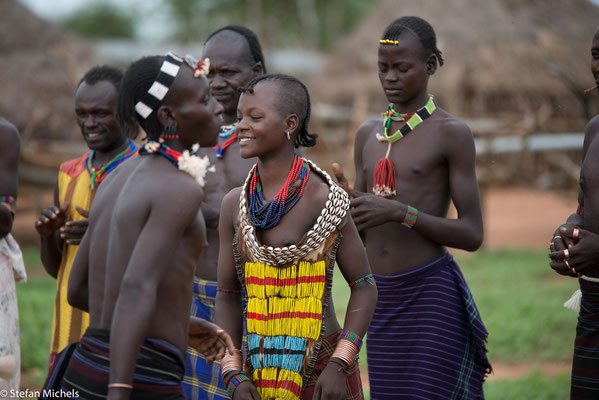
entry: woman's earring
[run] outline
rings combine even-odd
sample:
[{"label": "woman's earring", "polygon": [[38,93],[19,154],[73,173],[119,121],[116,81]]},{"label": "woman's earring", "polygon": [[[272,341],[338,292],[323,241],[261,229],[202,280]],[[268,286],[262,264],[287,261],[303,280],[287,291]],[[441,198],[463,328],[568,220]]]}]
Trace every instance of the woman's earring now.
[{"label": "woman's earring", "polygon": [[286,131],[287,139],[290,140],[290,132],[288,131]]}]

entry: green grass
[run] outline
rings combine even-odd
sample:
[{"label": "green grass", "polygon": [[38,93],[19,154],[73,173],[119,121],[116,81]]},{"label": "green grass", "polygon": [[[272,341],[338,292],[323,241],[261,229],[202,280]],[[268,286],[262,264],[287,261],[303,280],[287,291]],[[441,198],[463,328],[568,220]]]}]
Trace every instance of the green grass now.
[{"label": "green grass", "polygon": [[28,275],[28,282],[16,284],[19,307],[19,315],[22,371],[27,371],[28,383],[40,387],[46,378],[52,328],[53,308],[56,291],[56,280],[45,273],[39,257],[39,250],[35,248],[24,248],[23,253]]},{"label": "green grass", "polygon": [[488,348],[491,359],[512,362],[535,360],[570,361],[573,348],[577,313],[563,307],[564,303],[578,287],[576,279],[558,276],[548,265],[547,251],[497,251],[493,252],[483,252],[457,257],[489,333]]},{"label": "green grass", "polygon": [[[489,333],[488,347],[490,360],[512,363],[527,361],[554,361],[571,362],[571,357],[577,316],[575,312],[563,308],[563,304],[577,287],[576,280],[558,277],[549,267],[545,251],[502,250],[489,252],[481,251],[474,254],[458,253],[456,258],[465,276]],[[25,247],[24,253],[29,279],[27,283],[17,285],[20,316],[22,360],[23,369],[33,384],[42,385],[47,366],[56,284],[55,280],[47,275],[40,264],[38,249]],[[488,399],[541,399],[546,400],[567,398],[569,391],[569,374],[546,377],[536,370],[523,377],[516,379],[496,380],[485,384],[485,391]],[[343,323],[346,305],[350,292],[341,274],[336,270],[333,288],[334,301],[339,321]],[[360,365],[363,372],[367,372],[365,346],[360,354]]]},{"label": "green grass", "polygon": [[488,400],[561,400],[569,398],[570,390],[570,376],[567,374],[560,374],[550,377],[544,377],[538,370],[534,370],[525,376],[517,379],[507,379],[485,383],[485,395]]}]

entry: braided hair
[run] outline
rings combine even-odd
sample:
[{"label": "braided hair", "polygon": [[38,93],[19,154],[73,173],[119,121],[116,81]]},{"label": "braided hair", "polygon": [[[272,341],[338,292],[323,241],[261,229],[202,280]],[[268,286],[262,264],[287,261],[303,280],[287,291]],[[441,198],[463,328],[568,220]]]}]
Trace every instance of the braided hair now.
[{"label": "braided hair", "polygon": [[266,73],[266,68],[262,48],[257,36],[253,31],[246,27],[238,25],[228,25],[221,28],[210,34],[204,43],[205,44],[214,36],[219,33],[223,31],[231,31],[239,34],[243,36],[246,40],[249,46],[250,51],[254,62],[260,62],[262,66],[263,72]]},{"label": "braided hair", "polygon": [[142,100],[157,77],[165,57],[166,56],[151,56],[144,57],[132,63],[125,72],[121,84],[119,95],[118,117],[122,125],[127,129],[137,129],[138,123],[146,133],[149,140],[158,140],[161,134],[163,128],[157,116],[157,112],[152,112],[145,120],[138,115],[135,109],[136,103]]},{"label": "braided hair", "polygon": [[382,37],[382,40],[397,40],[402,32],[407,29],[416,35],[424,48],[430,50],[436,57],[441,67],[444,63],[441,52],[437,47],[436,35],[431,25],[423,19],[415,16],[404,16],[392,22],[385,30]]},{"label": "braided hair", "polygon": [[311,147],[316,144],[318,135],[314,133],[309,133],[308,128],[311,112],[310,97],[307,88],[301,81],[294,77],[283,74],[270,74],[259,76],[254,78],[244,87],[239,89],[242,93],[245,92],[253,93],[254,88],[259,82],[266,81],[274,82],[280,87],[277,104],[282,108],[281,112],[288,114],[296,114],[299,119],[299,130],[294,143],[295,147]]}]

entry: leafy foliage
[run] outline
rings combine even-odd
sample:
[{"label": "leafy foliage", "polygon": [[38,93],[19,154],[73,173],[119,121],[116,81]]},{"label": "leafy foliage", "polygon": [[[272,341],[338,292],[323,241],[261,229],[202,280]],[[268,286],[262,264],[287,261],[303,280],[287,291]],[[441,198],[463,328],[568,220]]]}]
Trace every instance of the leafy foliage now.
[{"label": "leafy foliage", "polygon": [[63,25],[68,29],[79,35],[89,38],[133,38],[135,26],[133,17],[128,15],[120,8],[104,3],[97,3],[92,5],[83,7],[70,15],[63,21]]},{"label": "leafy foliage", "polygon": [[186,41],[196,41],[200,38],[206,38],[210,33],[226,24],[241,24],[253,29],[268,46],[284,47],[293,46],[316,48],[329,48],[338,40],[367,13],[375,2],[374,0],[332,0],[326,1],[304,0],[163,0],[177,22],[176,38]]}]

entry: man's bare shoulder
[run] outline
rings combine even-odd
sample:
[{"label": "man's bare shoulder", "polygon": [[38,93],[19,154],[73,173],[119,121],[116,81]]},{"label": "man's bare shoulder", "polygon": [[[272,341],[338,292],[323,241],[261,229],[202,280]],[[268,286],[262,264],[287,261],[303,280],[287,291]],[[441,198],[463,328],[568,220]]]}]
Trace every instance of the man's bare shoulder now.
[{"label": "man's bare shoulder", "polygon": [[435,123],[439,124],[438,131],[442,136],[455,143],[464,143],[464,141],[469,141],[473,142],[473,137],[472,132],[468,125],[463,121],[442,109],[438,108],[431,118]]},{"label": "man's bare shoulder", "polygon": [[368,120],[361,124],[356,133],[356,137],[355,139],[356,145],[360,145],[365,143],[366,139],[370,137],[373,137],[375,133],[382,133],[383,125],[382,118],[373,118]]},{"label": "man's bare shoulder", "polygon": [[599,115],[596,115],[595,117],[590,120],[586,127],[585,132],[586,140],[590,142],[593,139],[597,136],[597,132],[599,131]]},{"label": "man's bare shoulder", "polygon": [[224,197],[222,201],[222,205],[223,207],[227,206],[227,208],[231,208],[231,206],[235,206],[239,204],[240,196],[241,192],[244,188],[240,186],[230,190]]},{"label": "man's bare shoulder", "polygon": [[6,120],[1,118],[0,119],[0,154],[4,152],[8,153],[9,152],[14,152],[15,149],[18,149],[20,142],[20,138],[19,133],[15,126]]}]

